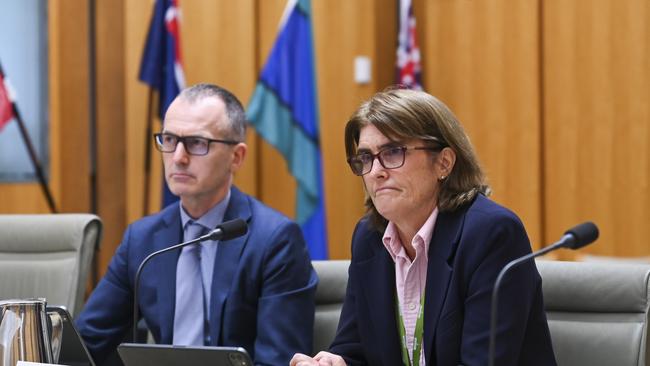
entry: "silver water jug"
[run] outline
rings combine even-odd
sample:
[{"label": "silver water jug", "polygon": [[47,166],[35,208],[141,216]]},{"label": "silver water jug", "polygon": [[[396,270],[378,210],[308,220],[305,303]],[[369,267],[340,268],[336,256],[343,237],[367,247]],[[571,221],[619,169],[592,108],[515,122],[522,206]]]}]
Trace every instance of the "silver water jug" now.
[{"label": "silver water jug", "polygon": [[15,366],[18,361],[24,361],[57,364],[62,338],[63,320],[57,312],[46,312],[46,299],[29,299],[27,300],[0,300],[0,366]]}]

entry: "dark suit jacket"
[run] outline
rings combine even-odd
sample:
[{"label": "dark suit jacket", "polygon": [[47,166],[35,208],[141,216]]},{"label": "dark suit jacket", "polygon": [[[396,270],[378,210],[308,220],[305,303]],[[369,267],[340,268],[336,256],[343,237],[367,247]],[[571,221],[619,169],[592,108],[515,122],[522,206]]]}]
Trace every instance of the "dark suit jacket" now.
[{"label": "dark suit jacket", "polygon": [[[429,248],[424,317],[424,353],[427,365],[487,365],[490,322],[490,301],[494,282],[500,270],[511,260],[531,252],[530,245],[523,225],[513,213],[479,194],[472,203],[458,210],[439,214]],[[400,344],[395,313],[395,271],[394,262],[382,243],[382,233],[370,228],[365,218],[357,226],[353,235],[352,254],[347,292],[336,337],[329,351],[343,356],[350,365],[402,365]],[[500,293],[495,365],[556,365],[543,304],[540,278],[533,261],[512,271],[502,284]]]},{"label": "dark suit jacket", "polygon": [[[294,352],[310,353],[312,348],[315,288],[317,284],[317,277],[312,267],[307,249],[298,225],[233,187],[230,202],[223,221],[240,218],[248,222],[248,233],[241,237],[218,243],[211,293],[210,332],[213,345],[245,347],[257,364],[287,365]],[[104,277],[93,292],[77,321],[80,332],[94,357],[100,362],[112,352],[131,328],[134,275],[139,265],[148,254],[183,241],[179,205],[174,203],[155,215],[143,218],[128,227]],[[142,271],[138,297],[139,309],[156,341],[167,345],[172,342],[175,299],[176,267],[180,249],[153,258]]]}]

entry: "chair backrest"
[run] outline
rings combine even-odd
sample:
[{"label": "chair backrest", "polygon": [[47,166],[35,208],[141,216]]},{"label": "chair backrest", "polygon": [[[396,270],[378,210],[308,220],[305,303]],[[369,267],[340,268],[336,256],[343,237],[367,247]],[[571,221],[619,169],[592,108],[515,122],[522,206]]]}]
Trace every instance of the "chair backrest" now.
[{"label": "chair backrest", "polygon": [[543,280],[543,291],[546,311],[554,349],[558,365],[570,365],[574,366],[587,365],[593,366],[602,365],[633,366],[648,365],[647,347],[650,265],[639,265],[601,262],[595,263],[547,261],[538,261],[537,266]]},{"label": "chair backrest", "polygon": [[327,350],[334,338],[337,329],[339,318],[347,287],[349,260],[326,260],[322,261],[312,261],[313,266],[319,277],[319,282],[316,293],[316,305],[314,331],[314,354],[322,350]]},{"label": "chair backrest", "polygon": [[64,305],[74,317],[79,312],[83,304],[87,279],[91,268],[93,256],[98,247],[101,236],[102,223],[97,216],[89,214],[46,214],[42,215],[0,215],[0,299],[19,299],[39,297],[46,298],[48,305]]}]

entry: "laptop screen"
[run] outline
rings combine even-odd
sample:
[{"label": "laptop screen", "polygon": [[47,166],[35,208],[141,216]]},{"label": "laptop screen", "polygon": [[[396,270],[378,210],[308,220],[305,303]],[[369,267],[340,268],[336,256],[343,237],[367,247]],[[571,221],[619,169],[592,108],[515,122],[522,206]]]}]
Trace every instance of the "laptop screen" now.
[{"label": "laptop screen", "polygon": [[182,365],[205,366],[252,366],[253,364],[245,349],[238,347],[210,347],[192,346],[192,347],[168,345],[123,343],[118,346],[118,352],[125,366],[169,366]]},{"label": "laptop screen", "polygon": [[84,343],[74,325],[72,318],[66,308],[61,306],[47,306],[47,312],[53,311],[58,313],[62,317],[63,325],[61,347],[58,364],[73,366],[95,366],[95,365]]}]

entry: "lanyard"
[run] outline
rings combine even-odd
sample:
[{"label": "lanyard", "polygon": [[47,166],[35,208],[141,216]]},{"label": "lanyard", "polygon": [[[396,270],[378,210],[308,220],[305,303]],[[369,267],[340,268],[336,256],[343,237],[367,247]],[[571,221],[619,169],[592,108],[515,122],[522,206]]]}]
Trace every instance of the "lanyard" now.
[{"label": "lanyard", "polygon": [[409,355],[406,339],[406,333],[403,318],[401,315],[397,293],[395,295],[395,304],[396,314],[399,324],[399,333],[402,350],[402,360],[405,366],[418,366],[421,355],[423,331],[424,305],[424,291],[420,300],[420,307],[414,332],[414,344],[412,358],[412,364]]}]

